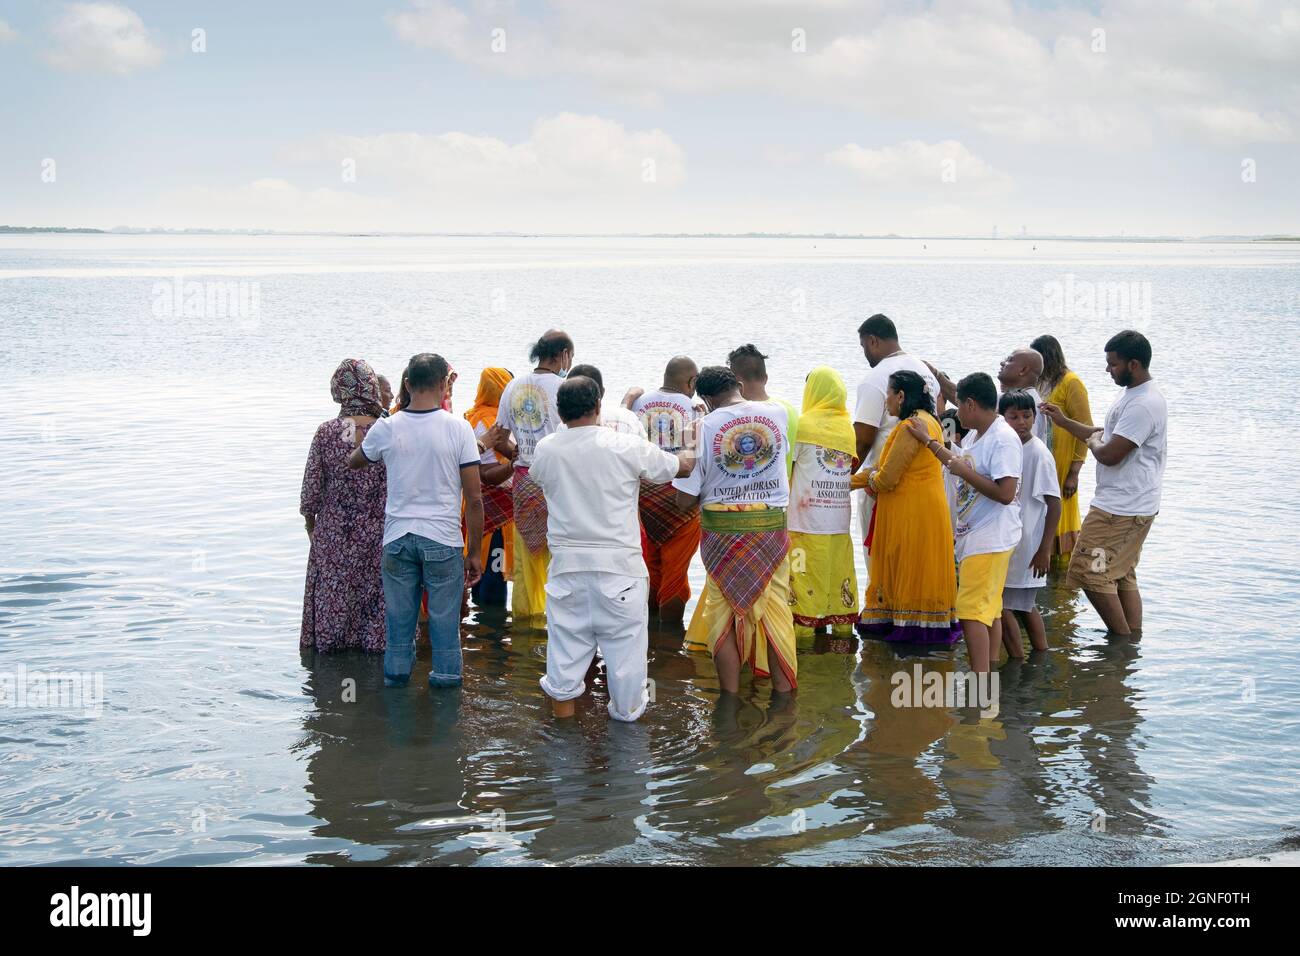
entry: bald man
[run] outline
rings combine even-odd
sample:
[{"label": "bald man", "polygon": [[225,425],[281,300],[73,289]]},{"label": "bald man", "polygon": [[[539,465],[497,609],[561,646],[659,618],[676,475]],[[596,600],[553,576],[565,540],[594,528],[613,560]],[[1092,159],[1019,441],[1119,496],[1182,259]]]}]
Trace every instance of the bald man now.
[{"label": "bald man", "polygon": [[1037,351],[1030,348],[1021,348],[1013,351],[1000,365],[998,376],[1000,391],[1004,393],[1015,390],[1024,390],[1033,398],[1035,406],[1035,418],[1031,433],[1040,439],[1051,450],[1052,421],[1040,412],[1040,407],[1043,400],[1036,387],[1043,373],[1043,356]]},{"label": "bald man", "polygon": [[[655,483],[647,480],[642,482],[639,507],[643,556],[650,576],[649,604],[663,622],[680,623],[691,594],[688,578],[689,567],[698,549],[701,535],[698,511],[682,511],[677,507],[675,491],[671,483]],[[698,370],[696,363],[687,356],[675,356],[666,366],[661,387],[647,392],[638,389],[628,393],[625,403],[639,420],[647,438],[661,450],[675,455],[687,451],[688,430],[699,416],[693,397]]]}]

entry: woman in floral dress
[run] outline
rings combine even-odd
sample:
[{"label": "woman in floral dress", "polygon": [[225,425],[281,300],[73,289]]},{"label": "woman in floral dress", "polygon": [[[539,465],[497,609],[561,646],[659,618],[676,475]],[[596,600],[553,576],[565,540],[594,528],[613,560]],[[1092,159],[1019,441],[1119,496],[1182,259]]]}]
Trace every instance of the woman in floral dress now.
[{"label": "woman in floral dress", "polygon": [[300,646],[326,652],[361,648],[369,653],[385,650],[385,613],[381,569],[387,474],[382,463],[363,470],[350,470],[345,462],[381,412],[380,393],[376,375],[366,362],[349,358],[339,365],[331,380],[331,397],[340,404],[340,415],[320,424],[313,439],[303,479],[300,508],[311,543],[306,577]]}]

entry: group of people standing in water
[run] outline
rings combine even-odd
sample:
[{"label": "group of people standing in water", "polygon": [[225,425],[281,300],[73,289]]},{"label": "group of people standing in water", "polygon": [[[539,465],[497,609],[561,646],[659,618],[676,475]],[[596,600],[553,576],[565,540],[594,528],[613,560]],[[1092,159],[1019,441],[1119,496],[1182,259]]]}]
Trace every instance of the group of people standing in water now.
[{"label": "group of people standing in water", "polygon": [[[575,364],[575,343],[564,331],[548,331],[532,346],[530,372],[484,369],[472,407],[461,417],[450,411],[455,372],[439,354],[416,354],[403,372],[398,400],[363,360],[341,362],[330,384],[341,413],[316,429],[304,478],[301,508],[311,538],[301,640],[303,648],[383,650],[386,686],[410,681],[417,633],[428,633],[433,688],[461,682],[461,624],[470,606],[509,605],[514,627],[546,628],[548,661],[541,685],[560,717],[570,714],[602,657],[612,718],[635,721],[647,704],[648,619],[681,623],[691,594],[688,571],[698,552],[707,576],[684,635],[686,647],[712,655],[723,692],[736,693],[745,668],[783,694],[798,688],[797,643],[821,631],[924,646],[965,641],[971,670],[979,674],[1025,652],[1022,623],[1032,649],[1048,648],[1037,596],[1055,565],[1069,587],[1083,589],[1113,637],[1140,640],[1143,613],[1134,570],[1159,502],[1166,452],[1166,406],[1150,374],[1151,346],[1142,333],[1122,330],[1105,344],[1106,369],[1123,392],[1100,427],[1093,424],[1086,390],[1050,334],[1010,353],[994,377],[977,371],[955,380],[902,348],[894,322],[876,314],[859,325],[858,338],[869,367],[852,404],[840,373],[825,365],[807,373],[800,408],[767,392],[766,356],[751,343],[730,351],[725,365],[700,366],[684,355],[668,361],[661,385],[608,400],[599,368]],[[1081,522],[1077,479],[1089,451],[1097,461],[1096,496]],[[863,546],[868,578],[861,589],[854,566],[856,544]],[[859,495],[859,535],[852,535],[852,495]]]}]

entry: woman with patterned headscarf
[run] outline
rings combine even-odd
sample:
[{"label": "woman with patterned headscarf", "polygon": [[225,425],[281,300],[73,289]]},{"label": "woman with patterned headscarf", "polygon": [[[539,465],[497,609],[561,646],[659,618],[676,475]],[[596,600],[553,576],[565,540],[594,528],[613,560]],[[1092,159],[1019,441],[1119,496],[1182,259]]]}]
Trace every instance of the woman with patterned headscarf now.
[{"label": "woman with patterned headscarf", "polygon": [[300,511],[305,520],[310,546],[304,597],[300,647],[324,652],[359,648],[373,653],[385,650],[385,610],[381,571],[386,482],[383,463],[364,470],[349,470],[348,457],[383,411],[377,377],[369,363],[351,358],[340,363],[331,380],[331,395],[340,407],[339,414],[319,425],[312,442],[302,483]]}]

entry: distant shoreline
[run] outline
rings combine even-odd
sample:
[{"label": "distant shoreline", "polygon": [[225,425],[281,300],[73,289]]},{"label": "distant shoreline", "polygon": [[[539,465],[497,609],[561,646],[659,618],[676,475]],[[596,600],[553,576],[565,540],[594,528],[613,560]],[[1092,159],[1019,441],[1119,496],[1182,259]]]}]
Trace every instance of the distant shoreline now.
[{"label": "distant shoreline", "polygon": [[342,238],[499,238],[522,239],[759,239],[941,241],[1019,242],[1035,241],[1165,243],[1300,242],[1300,235],[1212,236],[1182,237],[1177,236],[1075,235],[1018,235],[1004,236],[860,234],[755,233],[596,233],[446,232],[341,232],[199,229],[158,229],[28,226],[0,225],[0,235],[42,235],[169,236],[317,237]]}]

